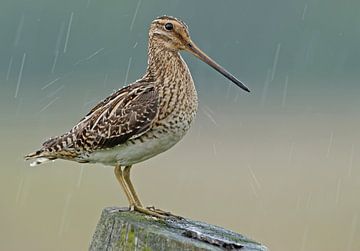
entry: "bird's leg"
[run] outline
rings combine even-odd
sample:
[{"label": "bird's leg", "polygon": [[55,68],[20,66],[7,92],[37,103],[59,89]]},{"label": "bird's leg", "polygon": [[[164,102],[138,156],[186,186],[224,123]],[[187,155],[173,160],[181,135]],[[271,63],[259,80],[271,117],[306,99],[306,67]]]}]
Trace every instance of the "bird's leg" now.
[{"label": "bird's leg", "polygon": [[142,203],[140,201],[134,188],[130,179],[130,170],[132,166],[126,166],[123,171],[123,176],[126,183],[134,199],[136,206],[142,207]]},{"label": "bird's leg", "polygon": [[126,166],[123,171],[122,174],[123,181],[125,182],[125,186],[128,191],[130,194],[130,196],[133,200],[134,204],[132,204],[134,210],[145,214],[159,218],[165,218],[169,215],[161,214],[159,213],[154,210],[152,210],[148,208],[143,207],[138,197],[130,179],[130,172],[131,166]]},{"label": "bird's leg", "polygon": [[123,175],[123,172],[120,165],[116,165],[114,171],[116,177],[124,191],[129,202],[130,206],[130,208],[135,206],[136,202],[132,196],[131,192],[130,192],[129,188],[128,188]]}]

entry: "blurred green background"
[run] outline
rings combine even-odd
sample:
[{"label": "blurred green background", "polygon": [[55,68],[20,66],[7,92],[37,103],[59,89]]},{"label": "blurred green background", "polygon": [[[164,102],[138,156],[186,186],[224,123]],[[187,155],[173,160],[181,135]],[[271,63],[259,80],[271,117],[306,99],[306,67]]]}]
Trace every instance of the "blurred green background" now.
[{"label": "blurred green background", "polygon": [[107,206],[126,206],[127,202],[113,174],[112,168],[99,165],[84,165],[62,161],[47,164],[37,168],[27,168],[29,163],[23,161],[23,155],[38,148],[45,139],[69,130],[94,104],[118,88],[141,77],[146,67],[147,30],[150,23],[156,16],[167,14],[181,18],[188,24],[193,40],[207,53],[250,87],[252,94],[246,94],[202,62],[187,54],[183,55],[191,70],[198,90],[200,104],[197,118],[188,136],[171,150],[133,168],[133,180],[144,203],[172,211],[177,214],[219,225],[247,235],[265,244],[272,250],[360,250],[360,126],[359,109],[360,1],[310,0],[291,1],[285,0],[263,1],[246,0],[208,1],[122,1],[70,0],[66,1],[32,0],[14,1],[2,0],[0,11],[0,110],[1,114],[0,149],[2,162],[0,180],[0,250],[86,250],[102,209]]}]

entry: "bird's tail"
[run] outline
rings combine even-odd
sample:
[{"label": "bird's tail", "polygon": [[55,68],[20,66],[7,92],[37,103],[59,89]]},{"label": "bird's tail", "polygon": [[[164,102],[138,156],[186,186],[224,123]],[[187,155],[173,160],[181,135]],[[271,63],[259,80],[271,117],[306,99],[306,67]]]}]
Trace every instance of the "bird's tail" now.
[{"label": "bird's tail", "polygon": [[42,150],[38,150],[38,151],[27,154],[24,158],[26,159],[24,160],[33,160],[30,164],[31,167],[33,167],[49,161],[52,160],[56,159],[56,157],[49,156],[49,153],[46,151]]}]

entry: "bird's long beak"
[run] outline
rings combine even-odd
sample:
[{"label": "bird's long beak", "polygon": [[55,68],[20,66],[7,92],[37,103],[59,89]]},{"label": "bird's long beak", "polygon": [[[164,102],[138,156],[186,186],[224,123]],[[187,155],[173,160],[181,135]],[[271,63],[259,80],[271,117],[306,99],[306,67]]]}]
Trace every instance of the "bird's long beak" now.
[{"label": "bird's long beak", "polygon": [[230,80],[245,91],[250,92],[249,88],[246,86],[240,81],[225,69],[208,56],[202,51],[191,41],[187,44],[187,50],[194,55],[209,65],[224,76]]}]

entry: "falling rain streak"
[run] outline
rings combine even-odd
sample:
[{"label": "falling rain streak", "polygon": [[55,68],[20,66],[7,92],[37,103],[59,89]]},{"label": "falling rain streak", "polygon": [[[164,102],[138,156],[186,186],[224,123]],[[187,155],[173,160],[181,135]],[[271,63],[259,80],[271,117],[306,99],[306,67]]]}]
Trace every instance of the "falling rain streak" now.
[{"label": "falling rain streak", "polygon": [[305,247],[307,242],[308,236],[308,226],[306,226],[304,230],[302,239],[300,251],[305,251],[306,249]]},{"label": "falling rain streak", "polygon": [[284,90],[283,89],[282,103],[282,107],[284,108],[286,104],[287,93],[288,85],[288,79],[289,81],[288,74],[285,79]]},{"label": "falling rain streak", "polygon": [[258,193],[254,184],[252,183],[254,183],[252,179],[250,179],[250,186],[255,198],[258,198]]},{"label": "falling rain streak", "polygon": [[10,76],[12,66],[13,62],[13,57],[11,56],[9,61],[8,68],[6,76],[6,81],[8,81]]},{"label": "falling rain streak", "polygon": [[79,176],[77,181],[77,185],[75,185],[79,188],[81,185],[81,183],[84,171],[84,166],[81,166]]},{"label": "falling rain streak", "polygon": [[60,27],[56,42],[54,54],[54,58],[51,70],[51,73],[54,73],[58,59],[60,48],[61,40],[63,36],[65,28],[65,22],[62,22],[60,26]]},{"label": "falling rain streak", "polygon": [[72,11],[70,16],[67,30],[65,42],[63,52],[66,53],[69,39],[71,30],[72,23],[74,14],[74,11],[73,13]]},{"label": "falling rain streak", "polygon": [[21,35],[23,27],[24,21],[24,14],[23,14],[20,19],[16,32],[16,35],[14,41],[14,47],[16,47],[18,45]]},{"label": "falling rain streak", "polygon": [[275,54],[273,62],[273,64],[271,72],[271,81],[273,81],[275,76],[278,63],[279,56],[281,45],[282,44],[278,43]]},{"label": "falling rain streak", "polygon": [[349,237],[348,245],[347,247],[347,251],[351,251],[353,246],[353,244],[355,237],[355,233],[357,228],[358,220],[358,213],[355,213],[352,219],[351,226],[351,231]]},{"label": "falling rain streak", "polygon": [[308,5],[306,2],[303,10],[301,19],[304,20],[305,20],[305,16],[307,11]]},{"label": "falling rain streak", "polygon": [[65,204],[64,206],[62,215],[59,229],[58,234],[58,235],[60,238],[63,234],[65,227],[66,220],[68,213],[68,211],[70,203],[72,196],[72,194],[68,194],[66,198]]},{"label": "falling rain streak", "polygon": [[124,84],[127,84],[128,78],[129,73],[132,61],[132,57],[130,57],[128,63],[127,71],[126,72]]},{"label": "falling rain streak", "polygon": [[143,0],[139,0],[136,7],[132,20],[130,26],[130,31],[134,30],[133,29],[134,24],[138,13],[139,7],[140,9],[141,1]]},{"label": "falling rain streak", "polygon": [[108,74],[105,74],[104,81],[103,82],[103,86],[106,87],[108,79]]},{"label": "falling rain streak", "polygon": [[61,90],[65,87],[65,85],[61,85],[61,86],[57,88],[57,89],[52,92],[46,95],[48,96],[45,97],[51,98]]},{"label": "falling rain streak", "polygon": [[217,156],[217,150],[216,145],[217,144],[213,143],[213,150],[214,156]]},{"label": "falling rain streak", "polygon": [[209,108],[205,106],[206,107],[200,109],[203,111],[203,112],[216,127],[218,127],[218,124],[214,118],[212,114],[211,108],[210,110]]},{"label": "falling rain streak", "polygon": [[17,98],[19,90],[20,85],[21,83],[23,71],[24,66],[26,58],[26,53],[24,53],[22,59],[21,65],[18,77],[16,88],[14,98]]},{"label": "falling rain streak", "polygon": [[47,88],[59,80],[61,78],[57,78],[51,81],[41,88],[41,90],[43,90]]},{"label": "falling rain streak", "polygon": [[21,176],[21,178],[18,188],[16,196],[16,201],[15,199],[16,204],[18,204],[20,200],[21,195],[23,190],[24,180],[25,180],[24,176]]},{"label": "falling rain streak", "polygon": [[342,183],[342,179],[340,178],[339,178],[337,184],[336,191],[335,204],[338,204],[339,203],[341,188]]},{"label": "falling rain streak", "polygon": [[252,167],[249,165],[248,164],[248,169],[254,182],[255,182],[255,184],[258,190],[262,189],[261,188],[260,182],[258,180],[253,170],[252,171]]},{"label": "falling rain streak", "polygon": [[326,156],[328,159],[330,156],[330,154],[333,143],[333,139],[334,135],[333,132],[331,132],[328,146]]},{"label": "falling rain streak", "polygon": [[264,105],[267,97],[268,89],[271,81],[270,77],[271,75],[271,71],[270,68],[267,72],[266,77],[266,81],[265,79],[262,95],[261,100],[261,104]]},{"label": "falling rain streak", "polygon": [[105,49],[103,48],[101,48],[99,49],[87,57],[83,59],[78,60],[74,65],[78,65],[79,64],[89,60],[94,57],[98,54],[103,50]]},{"label": "falling rain streak", "polygon": [[57,97],[52,100],[45,106],[39,111],[42,112],[43,112],[54,103],[60,98],[58,97]]}]

